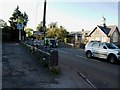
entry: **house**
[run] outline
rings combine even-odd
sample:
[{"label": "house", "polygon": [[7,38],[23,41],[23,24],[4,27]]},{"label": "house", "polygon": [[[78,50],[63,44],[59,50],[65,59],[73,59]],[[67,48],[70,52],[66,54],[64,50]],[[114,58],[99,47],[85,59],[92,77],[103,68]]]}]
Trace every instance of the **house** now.
[{"label": "house", "polygon": [[[81,37],[82,35],[76,32],[72,33],[74,32],[71,33],[66,36],[69,40],[69,43],[71,43],[71,45],[75,47],[74,45],[77,44],[79,44],[81,39]],[[78,47],[79,47],[79,46],[78,45]]]},{"label": "house", "polygon": [[88,40],[87,39],[88,33],[91,31],[87,30],[85,32],[83,28],[81,32],[80,30],[81,36],[82,34],[81,39],[81,44],[87,44]]},{"label": "house", "polygon": [[33,34],[34,38],[39,39],[43,39],[44,37],[44,32],[37,31],[33,31]]},{"label": "house", "polygon": [[[89,34],[87,38],[89,42],[90,41],[97,41],[108,42],[112,42],[118,46],[120,46],[120,33],[119,29],[116,25],[106,26],[106,25],[105,21],[104,21],[103,25],[99,25],[92,30]],[[105,20],[107,19],[103,19]]]},{"label": "house", "polygon": [[86,44],[87,40],[86,39],[87,34],[88,36],[89,31],[84,31],[84,29],[81,30],[83,31],[76,32],[72,32],[66,36],[68,37],[66,38],[69,38],[69,43],[74,44],[72,45],[73,47],[75,43],[76,47],[80,47],[82,43],[83,44]]}]

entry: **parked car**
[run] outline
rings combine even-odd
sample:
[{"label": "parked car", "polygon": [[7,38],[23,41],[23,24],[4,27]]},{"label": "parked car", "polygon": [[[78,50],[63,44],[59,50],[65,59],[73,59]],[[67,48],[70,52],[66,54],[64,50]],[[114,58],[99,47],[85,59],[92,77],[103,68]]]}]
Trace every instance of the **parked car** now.
[{"label": "parked car", "polygon": [[57,40],[55,39],[49,39],[49,45],[52,47],[57,47],[58,45]]},{"label": "parked car", "polygon": [[88,42],[85,47],[85,50],[87,58],[96,57],[106,59],[110,61],[112,63],[114,63],[118,60],[120,60],[120,50],[115,44],[111,43],[102,42],[96,41],[90,41],[92,42]]}]

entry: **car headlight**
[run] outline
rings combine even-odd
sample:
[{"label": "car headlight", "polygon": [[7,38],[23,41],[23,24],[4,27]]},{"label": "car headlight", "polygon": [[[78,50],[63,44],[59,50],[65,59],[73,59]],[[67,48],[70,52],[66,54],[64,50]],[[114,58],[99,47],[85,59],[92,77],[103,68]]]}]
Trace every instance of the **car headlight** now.
[{"label": "car headlight", "polygon": [[120,52],[118,52],[118,55],[120,55]]}]

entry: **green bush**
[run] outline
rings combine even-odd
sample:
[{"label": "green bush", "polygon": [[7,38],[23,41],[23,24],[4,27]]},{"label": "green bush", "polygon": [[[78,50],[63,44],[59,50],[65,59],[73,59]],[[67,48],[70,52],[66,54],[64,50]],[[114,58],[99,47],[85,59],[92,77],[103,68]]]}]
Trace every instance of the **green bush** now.
[{"label": "green bush", "polygon": [[60,68],[59,70],[58,66],[53,66],[52,68],[51,66],[51,70],[50,68],[51,72],[52,72],[57,75],[60,74]]},{"label": "green bush", "polygon": [[5,26],[2,30],[2,38],[3,42],[10,41],[18,41],[18,40],[19,36],[18,38],[19,34],[19,31],[15,29],[13,29],[13,28],[9,26]]}]

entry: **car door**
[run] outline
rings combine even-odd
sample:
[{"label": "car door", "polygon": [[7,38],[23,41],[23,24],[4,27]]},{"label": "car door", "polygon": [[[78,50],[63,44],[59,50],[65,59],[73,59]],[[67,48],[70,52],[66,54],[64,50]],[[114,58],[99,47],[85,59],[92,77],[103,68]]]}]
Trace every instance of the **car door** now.
[{"label": "car door", "polygon": [[106,59],[107,57],[108,51],[106,50],[108,50],[107,46],[103,43],[100,43],[99,55],[101,59],[102,58]]},{"label": "car door", "polygon": [[99,47],[100,43],[99,42],[95,42],[92,46],[92,52],[94,57],[99,57]]}]

